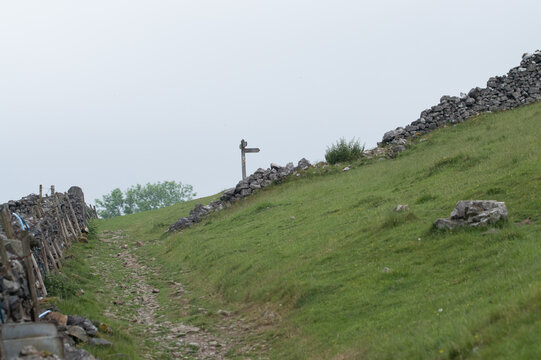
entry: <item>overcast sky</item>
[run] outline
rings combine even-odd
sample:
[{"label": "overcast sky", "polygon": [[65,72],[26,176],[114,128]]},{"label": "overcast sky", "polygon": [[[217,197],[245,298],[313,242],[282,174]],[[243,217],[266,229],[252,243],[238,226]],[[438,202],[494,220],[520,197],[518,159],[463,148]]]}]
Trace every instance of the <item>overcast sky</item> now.
[{"label": "overcast sky", "polygon": [[370,148],[380,141],[383,133],[416,120],[422,110],[438,103],[441,95],[458,95],[476,86],[485,87],[489,77],[504,74],[520,62],[522,53],[541,49],[541,1],[459,0],[327,0],[173,1],[159,0],[27,1],[1,1],[0,7],[0,203],[38,192],[39,185],[56,185],[57,191],[65,191],[72,185],[82,186],[88,203],[117,187],[124,189],[138,183],[174,180],[193,185],[199,195],[210,195],[235,185],[241,177],[239,141],[246,138],[249,147],[261,147],[261,153],[247,155],[248,174],[273,162],[283,164],[305,157],[311,161],[324,160],[325,149],[341,137],[356,138]]}]

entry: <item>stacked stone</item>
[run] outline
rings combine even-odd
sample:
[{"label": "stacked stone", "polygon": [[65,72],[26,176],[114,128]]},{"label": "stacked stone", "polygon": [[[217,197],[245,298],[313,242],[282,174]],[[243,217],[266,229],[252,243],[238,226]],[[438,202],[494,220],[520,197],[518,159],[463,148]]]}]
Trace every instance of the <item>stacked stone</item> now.
[{"label": "stacked stone", "polygon": [[225,191],[218,201],[214,201],[207,205],[198,204],[190,212],[189,216],[180,218],[169,227],[168,231],[177,231],[189,227],[195,223],[199,222],[211,213],[218,211],[231,206],[233,202],[250,195],[255,191],[271,185],[273,183],[279,183],[287,177],[297,171],[304,170],[311,166],[309,161],[304,158],[299,161],[296,168],[293,163],[289,163],[284,167],[272,163],[270,168],[265,170],[260,168],[245,179],[240,181],[236,186]]},{"label": "stacked stone", "polygon": [[440,103],[422,112],[419,119],[404,127],[400,127],[385,133],[380,146],[390,145],[398,152],[405,150],[405,145],[409,138],[420,136],[446,124],[454,124],[462,122],[472,117],[483,113],[507,110],[541,100],[541,51],[537,50],[534,54],[524,54],[520,66],[511,69],[507,75],[493,77],[488,80],[486,89],[477,87],[460,97],[450,96],[444,96],[440,99]]},{"label": "stacked stone", "polygon": [[[0,211],[7,211],[10,224],[15,236],[8,238],[7,231],[0,226],[0,240],[6,251],[9,262],[9,272],[5,267],[0,279],[0,301],[2,316],[5,322],[17,322],[30,320],[32,305],[26,274],[22,265],[23,253],[22,240],[23,230],[20,221],[12,214],[16,214],[25,221],[28,228],[31,252],[37,266],[36,275],[36,288],[38,296],[46,296],[46,290],[44,284],[37,280],[46,276],[46,269],[53,271],[59,267],[63,249],[69,246],[70,242],[77,239],[80,230],[73,224],[77,223],[80,227],[86,224],[88,219],[94,216],[94,212],[84,203],[84,196],[81,189],[73,186],[66,194],[59,193],[54,196],[44,197],[40,199],[38,195],[32,194],[17,201],[13,201],[0,205]],[[63,219],[63,223],[59,222],[58,213]],[[71,226],[65,226],[69,220]],[[67,233],[69,238],[64,237]]]},{"label": "stacked stone", "polygon": [[[2,319],[6,322],[11,321],[16,322],[27,321],[31,320],[30,316],[32,307],[31,298],[25,271],[20,260],[11,260],[10,271],[3,274],[0,283],[0,300],[2,315]],[[3,240],[6,237],[0,234],[0,236]]]}]

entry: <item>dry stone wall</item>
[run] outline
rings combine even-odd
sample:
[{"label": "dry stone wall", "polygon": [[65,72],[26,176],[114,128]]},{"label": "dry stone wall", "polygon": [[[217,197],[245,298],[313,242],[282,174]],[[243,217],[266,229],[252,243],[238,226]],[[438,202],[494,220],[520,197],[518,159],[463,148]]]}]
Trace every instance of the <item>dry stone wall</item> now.
[{"label": "dry stone wall", "polygon": [[268,169],[259,169],[245,179],[240,181],[236,186],[225,191],[218,201],[214,201],[207,205],[197,204],[193,210],[191,210],[188,217],[181,217],[174,223],[170,225],[168,231],[177,231],[189,227],[195,223],[199,222],[205,217],[213,212],[218,211],[231,206],[233,202],[250,195],[255,191],[271,185],[273,183],[278,183],[288,176],[299,170],[304,170],[311,166],[309,161],[304,158],[299,161],[296,167],[293,163],[289,163],[284,167],[274,164]]},{"label": "dry stone wall", "polygon": [[[37,297],[44,297],[48,294],[43,280],[48,272],[57,272],[61,269],[64,250],[80,238],[82,229],[90,218],[95,217],[95,211],[85,204],[83,191],[78,187],[72,187],[65,193],[57,193],[53,195],[41,198],[33,194],[16,201],[10,201],[0,206],[3,221],[0,224],[0,249],[2,253],[0,272],[0,296],[1,312],[0,321],[5,322],[18,322],[32,320],[32,311],[33,303],[31,295],[31,287],[35,288]],[[23,239],[28,239],[30,246],[30,254],[26,253],[23,246]],[[28,264],[33,274],[34,284],[30,283],[27,270]]]},{"label": "dry stone wall", "polygon": [[390,145],[398,152],[405,150],[405,145],[410,138],[422,135],[444,125],[460,123],[474,116],[484,113],[506,110],[541,100],[541,50],[537,51],[531,54],[524,54],[520,65],[511,69],[506,75],[492,77],[488,80],[486,88],[473,88],[467,94],[463,94],[459,97],[453,96],[444,96],[440,99],[440,103],[422,112],[419,119],[404,127],[400,127],[385,133],[380,146]]},{"label": "dry stone wall", "polygon": [[[524,54],[520,65],[511,69],[506,75],[493,77],[488,80],[486,89],[477,87],[459,97],[453,96],[444,96],[440,99],[440,103],[422,112],[419,119],[404,127],[400,127],[385,133],[382,140],[376,148],[364,152],[363,156],[370,157],[388,156],[393,157],[397,153],[404,151],[409,140],[422,135],[447,124],[457,124],[482,113],[506,110],[541,100],[541,50],[537,51],[531,54]],[[279,182],[299,169],[305,169],[311,165],[306,159],[302,159],[296,168],[291,162],[284,168],[271,163],[271,168],[266,170],[259,169],[253,174],[238,183],[235,188],[227,189],[218,201],[214,201],[207,205],[198,204],[190,213],[188,217],[183,217],[179,219],[169,227],[168,231],[176,231],[189,227],[211,213],[229,207],[231,203],[275,182]]]}]

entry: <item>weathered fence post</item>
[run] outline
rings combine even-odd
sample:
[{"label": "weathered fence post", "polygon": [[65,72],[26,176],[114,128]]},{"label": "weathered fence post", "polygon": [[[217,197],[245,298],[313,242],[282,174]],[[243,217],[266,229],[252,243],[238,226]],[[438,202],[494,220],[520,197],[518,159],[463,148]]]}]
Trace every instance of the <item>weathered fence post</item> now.
[{"label": "weathered fence post", "polygon": [[6,269],[2,270],[0,270],[4,273],[11,273],[11,268],[10,264],[5,247],[4,242],[0,240],[0,254],[2,263],[2,267]]},{"label": "weathered fence post", "polygon": [[63,238],[65,243],[68,244],[69,242],[68,238],[67,231],[63,225],[60,206],[59,203],[58,198],[55,194],[54,198],[55,208],[56,215],[60,230],[60,232]]},{"label": "weathered fence post", "polygon": [[41,287],[43,296],[45,297],[47,296],[47,292],[43,279],[41,275],[41,271],[40,270],[37,262],[33,254],[31,254],[31,258],[34,268],[36,272],[37,279]]},{"label": "weathered fence post", "polygon": [[13,239],[15,238],[15,234],[11,224],[11,214],[8,209],[7,205],[3,207],[2,212],[2,222],[3,228],[8,239]]},{"label": "weathered fence post", "polygon": [[[49,233],[47,229],[46,236],[46,237],[41,240],[43,240],[43,244],[48,255],[54,268],[56,273],[60,272],[59,271],[59,267],[57,265],[56,260],[51,250],[48,245],[47,240],[49,237]],[[51,244],[53,241],[54,240],[51,240]]]},{"label": "weathered fence post", "polygon": [[37,294],[34,273],[33,265],[31,259],[32,254],[30,248],[30,235],[28,231],[24,231],[22,236],[23,258],[23,262],[26,268],[28,284],[33,305],[33,309],[32,320],[35,322],[39,320],[39,304],[37,298]]},{"label": "weathered fence post", "polygon": [[70,211],[72,217],[77,231],[77,237],[81,235],[81,228],[80,226],[74,210],[70,200],[69,197],[69,195],[65,194],[65,198],[68,204]]}]

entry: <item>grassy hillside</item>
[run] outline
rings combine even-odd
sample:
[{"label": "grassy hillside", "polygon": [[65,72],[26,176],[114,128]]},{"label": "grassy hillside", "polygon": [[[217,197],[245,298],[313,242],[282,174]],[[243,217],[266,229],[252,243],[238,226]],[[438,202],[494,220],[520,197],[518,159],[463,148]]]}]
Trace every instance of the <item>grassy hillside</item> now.
[{"label": "grassy hillside", "polygon": [[[459,125],[437,130],[395,159],[352,164],[349,172],[342,172],[340,167],[314,168],[280,185],[270,187],[222,212],[216,214],[191,229],[167,236],[161,235],[176,218],[187,215],[191,204],[99,222],[102,229],[124,229],[132,240],[146,243],[136,251],[143,259],[155,258],[160,265],[160,278],[164,287],[167,280],[181,281],[191,292],[192,301],[211,309],[226,308],[251,321],[250,336],[260,344],[263,338],[267,346],[261,352],[274,359],[417,359],[472,358],[528,359],[541,357],[541,231],[541,103],[511,111],[483,116]],[[506,202],[511,220],[492,234],[482,234],[487,229],[438,232],[431,228],[436,218],[449,216],[456,202],[464,199],[491,199]],[[172,310],[167,316],[181,316],[197,324],[212,328],[215,317],[195,313],[181,314]],[[395,214],[392,210],[397,204],[409,204],[409,212]],[[243,352],[238,349],[230,352],[231,358]],[[161,301],[172,304],[171,298],[164,296]]]}]

